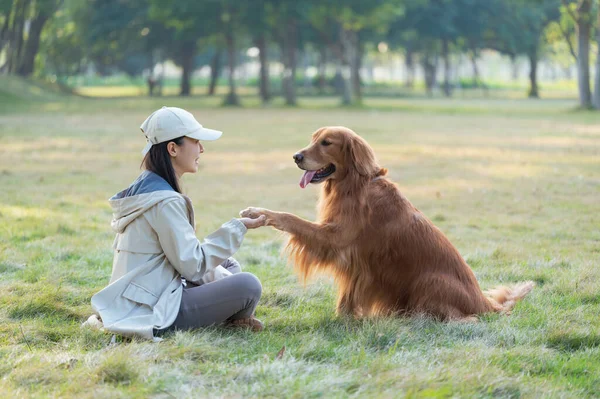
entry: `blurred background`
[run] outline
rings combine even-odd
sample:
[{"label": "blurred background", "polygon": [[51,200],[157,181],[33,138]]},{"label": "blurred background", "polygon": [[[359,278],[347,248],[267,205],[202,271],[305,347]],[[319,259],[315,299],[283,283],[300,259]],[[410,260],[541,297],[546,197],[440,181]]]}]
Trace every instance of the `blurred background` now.
[{"label": "blurred background", "polygon": [[251,97],[266,105],[274,101],[294,106],[300,97],[327,96],[340,99],[341,104],[360,104],[365,97],[432,97],[571,98],[582,108],[600,108],[600,60],[597,56],[600,13],[597,1],[584,0],[178,0],[0,0],[0,90],[8,91],[23,78],[87,96],[218,96],[225,105],[240,105],[245,97]]}]

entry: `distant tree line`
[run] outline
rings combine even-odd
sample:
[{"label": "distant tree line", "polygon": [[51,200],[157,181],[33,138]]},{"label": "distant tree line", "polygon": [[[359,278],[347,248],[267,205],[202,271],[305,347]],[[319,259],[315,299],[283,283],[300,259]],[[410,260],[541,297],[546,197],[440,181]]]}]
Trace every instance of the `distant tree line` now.
[{"label": "distant tree line", "polygon": [[[281,91],[287,105],[296,105],[297,72],[301,58],[308,53],[318,72],[317,85],[321,90],[326,84],[325,65],[335,66],[338,87],[343,104],[360,103],[363,95],[360,74],[367,51],[386,51],[402,54],[408,71],[405,83],[409,87],[413,84],[416,67],[422,68],[429,93],[438,84],[445,96],[452,96],[452,63],[457,53],[471,60],[473,71],[473,86],[482,85],[476,61],[484,49],[493,49],[512,58],[526,57],[529,64],[529,97],[539,97],[538,66],[542,59],[555,53],[557,48],[566,48],[576,64],[580,107],[600,109],[600,57],[596,57],[594,80],[592,85],[590,54],[600,41],[600,1],[583,0],[229,0],[0,0],[0,72],[24,76],[53,74],[59,76],[78,75],[91,63],[102,76],[119,71],[135,76],[169,59],[181,68],[180,96],[191,95],[193,70],[206,64],[212,71],[207,93],[214,96],[217,79],[225,68],[229,72],[226,104],[239,104],[234,72],[243,50],[252,47],[258,49],[260,98],[267,104],[273,97],[269,64],[276,60],[282,64]],[[151,92],[156,81],[152,77],[149,81]]]}]

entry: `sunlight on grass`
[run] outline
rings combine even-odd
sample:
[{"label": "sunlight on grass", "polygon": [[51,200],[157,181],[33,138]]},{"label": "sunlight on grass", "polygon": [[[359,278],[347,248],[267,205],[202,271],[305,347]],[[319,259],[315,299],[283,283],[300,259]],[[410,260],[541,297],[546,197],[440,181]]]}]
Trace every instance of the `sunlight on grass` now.
[{"label": "sunlight on grass", "polygon": [[26,218],[31,218],[41,220],[45,220],[48,218],[54,218],[59,214],[54,211],[49,209],[28,207],[8,206],[0,204],[0,211],[4,217],[6,216],[19,219]]},{"label": "sunlight on grass", "polygon": [[[148,88],[145,86],[100,86],[80,87],[76,89],[77,93],[85,96],[94,97],[119,97],[142,96],[147,95]],[[236,92],[240,95],[249,95],[247,94],[257,95],[258,89],[249,87],[239,87]],[[162,92],[164,96],[171,96],[178,95],[180,91],[179,87],[174,86],[170,87],[165,87]],[[192,88],[192,95],[201,95],[206,94],[207,90],[205,87],[196,87],[198,86]],[[224,95],[229,91],[228,87],[224,86],[217,86],[215,94],[219,96]]]}]

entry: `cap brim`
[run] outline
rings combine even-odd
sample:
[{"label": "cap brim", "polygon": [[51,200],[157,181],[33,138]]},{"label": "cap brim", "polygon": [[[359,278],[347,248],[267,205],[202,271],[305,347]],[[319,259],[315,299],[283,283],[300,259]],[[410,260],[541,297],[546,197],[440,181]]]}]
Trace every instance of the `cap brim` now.
[{"label": "cap brim", "polygon": [[191,133],[185,135],[187,136],[198,140],[209,141],[213,141],[218,139],[221,137],[222,133],[223,132],[203,127]]},{"label": "cap brim", "polygon": [[149,141],[147,141],[146,146],[144,148],[141,153],[145,156],[150,150],[153,144]]}]

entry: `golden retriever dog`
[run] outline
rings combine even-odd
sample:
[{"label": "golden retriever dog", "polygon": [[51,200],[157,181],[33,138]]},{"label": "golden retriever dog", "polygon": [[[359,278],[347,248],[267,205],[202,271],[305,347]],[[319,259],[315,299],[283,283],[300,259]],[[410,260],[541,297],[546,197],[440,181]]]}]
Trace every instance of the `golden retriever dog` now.
[{"label": "golden retriever dog", "polygon": [[509,313],[517,301],[529,293],[533,287],[533,282],[521,283],[511,288],[501,287],[485,293],[481,290],[475,276],[458,251],[441,231],[403,196],[396,185],[386,177],[387,170],[379,166],[373,151],[366,141],[346,127],[324,127],[314,132],[310,145],[296,153],[293,157],[298,167],[305,171],[300,183],[302,189],[310,183],[322,185],[316,224],[291,214],[252,207],[241,212],[241,216],[255,218],[266,214],[266,224],[291,235],[287,247],[291,261],[303,279],[318,271],[323,271],[332,275],[338,287],[337,313],[357,316],[426,314],[445,321],[451,320],[474,321],[478,315],[490,312]]}]

